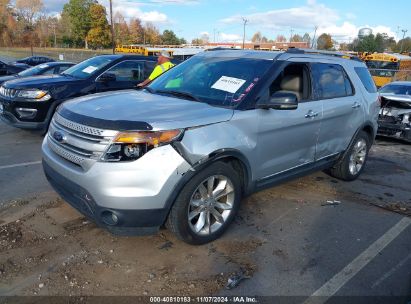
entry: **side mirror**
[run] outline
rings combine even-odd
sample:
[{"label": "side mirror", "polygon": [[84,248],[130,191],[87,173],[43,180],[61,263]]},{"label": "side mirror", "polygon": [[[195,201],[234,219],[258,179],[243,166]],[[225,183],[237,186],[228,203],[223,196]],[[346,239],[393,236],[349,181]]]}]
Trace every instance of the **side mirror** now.
[{"label": "side mirror", "polygon": [[262,101],[257,103],[256,107],[262,109],[267,109],[288,110],[292,110],[297,109],[298,105],[298,99],[296,94],[292,93],[280,92],[279,92],[272,94],[268,101]]},{"label": "side mirror", "polygon": [[116,75],[114,73],[110,73],[108,72],[106,73],[105,73],[99,76],[97,79],[98,82],[106,82],[115,81],[116,79]]}]

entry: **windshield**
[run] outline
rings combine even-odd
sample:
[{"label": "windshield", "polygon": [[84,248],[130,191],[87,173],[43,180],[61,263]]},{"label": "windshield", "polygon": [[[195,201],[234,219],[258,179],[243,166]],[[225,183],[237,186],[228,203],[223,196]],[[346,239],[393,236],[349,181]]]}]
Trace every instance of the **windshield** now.
[{"label": "windshield", "polygon": [[173,95],[198,101],[208,103],[212,105],[226,107],[234,107],[239,104],[252,89],[272,64],[272,60],[268,60],[245,58],[240,58],[212,57],[198,56],[190,59],[173,68],[153,81],[148,90],[154,93],[160,93]]},{"label": "windshield", "polygon": [[399,62],[381,61],[366,61],[366,64],[369,69],[381,69],[394,70],[398,70],[399,66]]},{"label": "windshield", "polygon": [[392,84],[384,87],[380,90],[380,93],[396,94],[401,95],[411,95],[411,85],[407,86],[408,85],[396,85]]},{"label": "windshield", "polygon": [[64,71],[63,75],[68,75],[77,78],[81,79],[85,79],[89,77],[95,72],[106,66],[112,62],[115,58],[111,57],[104,56],[100,56],[98,57],[94,57],[86,60],[76,65],[75,65]]},{"label": "windshield", "polygon": [[49,68],[49,65],[45,64],[41,64],[41,65],[36,66],[23,71],[17,74],[20,75],[18,76],[25,77],[32,76],[42,74],[43,72],[44,71]]}]

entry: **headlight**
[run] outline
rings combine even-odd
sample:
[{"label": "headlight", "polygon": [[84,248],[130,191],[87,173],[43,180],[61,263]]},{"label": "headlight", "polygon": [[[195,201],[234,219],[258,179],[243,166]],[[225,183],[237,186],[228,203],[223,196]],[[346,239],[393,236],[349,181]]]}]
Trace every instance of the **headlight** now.
[{"label": "headlight", "polygon": [[27,99],[32,99],[38,101],[46,101],[50,99],[51,97],[48,93],[47,91],[39,90],[33,89],[35,90],[22,90],[18,93],[17,97]]},{"label": "headlight", "polygon": [[183,130],[177,129],[178,130],[156,131],[124,132],[118,134],[104,154],[101,160],[104,161],[132,161],[138,159],[150,150],[159,146],[167,144],[180,139],[183,133]]}]

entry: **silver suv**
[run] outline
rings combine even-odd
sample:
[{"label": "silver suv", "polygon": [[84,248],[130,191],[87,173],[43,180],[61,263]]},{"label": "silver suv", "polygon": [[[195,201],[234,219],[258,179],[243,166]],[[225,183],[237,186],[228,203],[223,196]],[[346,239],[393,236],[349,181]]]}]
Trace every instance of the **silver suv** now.
[{"label": "silver suv", "polygon": [[377,128],[377,119],[380,106],[377,92],[366,66],[359,60],[338,54],[294,49],[287,52],[274,52],[231,50],[207,51],[195,56],[159,77],[143,90],[128,90],[97,94],[74,99],[61,105],[54,116],[42,146],[44,171],[55,190],[69,203],[101,226],[116,234],[135,235],[155,233],[164,224],[181,239],[190,244],[203,244],[216,239],[228,228],[240,206],[241,198],[256,191],[317,170],[324,170],[334,177],[349,181],[356,179],[364,168]]}]

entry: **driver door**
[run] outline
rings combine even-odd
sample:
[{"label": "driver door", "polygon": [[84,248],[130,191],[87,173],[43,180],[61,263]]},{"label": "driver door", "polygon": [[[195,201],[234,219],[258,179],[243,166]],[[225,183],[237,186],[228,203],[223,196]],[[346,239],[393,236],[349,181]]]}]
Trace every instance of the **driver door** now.
[{"label": "driver door", "polygon": [[[114,90],[129,89],[134,87],[145,79],[145,61],[128,60],[119,63],[107,70],[96,79],[96,88],[98,92],[109,91]],[[108,73],[116,76],[108,80],[104,80],[104,74]]]},{"label": "driver door", "polygon": [[269,182],[281,173],[313,163],[315,159],[317,141],[320,129],[320,124],[322,117],[322,101],[317,101],[313,99],[312,81],[310,70],[308,64],[304,62],[290,62],[283,69],[279,75],[271,84],[266,95],[266,99],[277,92],[295,93],[298,98],[298,108],[293,110],[258,109],[258,146],[259,169],[257,175],[260,182]]}]

